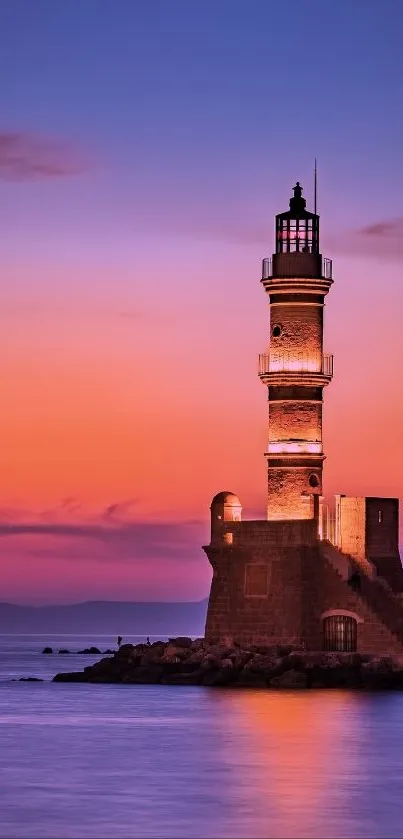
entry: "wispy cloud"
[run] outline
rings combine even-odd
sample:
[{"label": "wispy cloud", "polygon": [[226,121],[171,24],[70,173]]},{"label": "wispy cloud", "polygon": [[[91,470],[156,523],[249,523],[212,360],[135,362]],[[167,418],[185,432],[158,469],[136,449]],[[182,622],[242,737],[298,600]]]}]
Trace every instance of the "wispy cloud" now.
[{"label": "wispy cloud", "polygon": [[378,221],[355,230],[345,232],[335,236],[331,244],[336,250],[353,255],[357,254],[371,258],[399,259],[403,257],[403,217],[394,218]]},{"label": "wispy cloud", "polygon": [[[35,555],[51,553],[55,538],[63,546],[62,551],[64,556],[69,556],[73,559],[87,553],[84,543],[88,543],[88,555],[103,561],[115,558],[122,560],[179,560],[196,554],[200,556],[200,547],[206,523],[196,520],[170,521],[149,521],[132,518],[133,506],[137,503],[136,499],[111,503],[94,516],[85,516],[77,499],[65,499],[59,506],[28,516],[26,510],[20,511],[7,508],[0,509],[0,538],[24,537],[29,536],[42,538],[40,547],[32,546]],[[50,544],[46,548],[46,537],[50,538]]]},{"label": "wispy cloud", "polygon": [[88,160],[71,145],[63,141],[39,136],[28,133],[6,132],[0,132],[0,178],[11,180],[24,180],[56,178],[80,174],[88,169],[89,165]]},{"label": "wispy cloud", "polygon": [[381,255],[387,254],[403,256],[403,217],[398,217],[393,219],[385,220],[369,225],[358,230],[356,235],[364,242],[369,244],[373,248]]}]

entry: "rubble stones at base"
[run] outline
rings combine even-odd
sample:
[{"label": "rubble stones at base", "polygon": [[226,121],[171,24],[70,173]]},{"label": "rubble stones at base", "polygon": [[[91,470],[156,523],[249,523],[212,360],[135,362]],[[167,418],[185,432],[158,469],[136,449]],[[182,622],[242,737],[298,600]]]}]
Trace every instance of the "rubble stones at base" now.
[{"label": "rubble stones at base", "polygon": [[113,654],[85,667],[83,672],[57,674],[53,680],[57,682],[76,682],[130,684],[198,685],[213,687],[225,687],[264,688],[276,690],[349,688],[360,689],[403,689],[403,658],[378,657],[353,653],[307,652],[287,645],[272,647],[261,645],[242,648],[239,644],[208,643],[205,639],[191,640],[183,637],[149,644],[126,644]]}]

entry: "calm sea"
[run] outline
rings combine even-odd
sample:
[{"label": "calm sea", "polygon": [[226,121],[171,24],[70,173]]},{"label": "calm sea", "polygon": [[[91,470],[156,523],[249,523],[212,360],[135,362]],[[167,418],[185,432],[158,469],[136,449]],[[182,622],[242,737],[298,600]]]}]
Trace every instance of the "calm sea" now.
[{"label": "calm sea", "polygon": [[104,649],[114,643],[112,638],[0,636],[0,836],[9,839],[30,837],[62,839],[117,837],[179,837],[257,837],[403,837],[403,693],[362,694],[342,691],[284,693],[211,689],[194,687],[126,686],[12,682],[21,676],[39,676],[48,680],[60,669],[80,669],[90,660],[79,656],[43,656],[40,651],[46,645],[77,650],[92,643]]}]

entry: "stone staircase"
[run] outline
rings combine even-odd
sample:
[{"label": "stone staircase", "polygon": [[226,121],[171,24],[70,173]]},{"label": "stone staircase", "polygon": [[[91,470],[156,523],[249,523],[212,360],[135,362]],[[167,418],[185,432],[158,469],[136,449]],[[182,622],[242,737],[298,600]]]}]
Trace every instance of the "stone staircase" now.
[{"label": "stone staircase", "polygon": [[385,579],[376,576],[376,571],[373,565],[369,560],[356,558],[342,553],[333,545],[325,540],[322,544],[322,555],[332,566],[335,571],[347,582],[352,582],[351,575],[358,575],[359,581],[354,590],[357,599],[362,601],[381,622],[403,647],[403,605],[402,598],[393,592]]}]

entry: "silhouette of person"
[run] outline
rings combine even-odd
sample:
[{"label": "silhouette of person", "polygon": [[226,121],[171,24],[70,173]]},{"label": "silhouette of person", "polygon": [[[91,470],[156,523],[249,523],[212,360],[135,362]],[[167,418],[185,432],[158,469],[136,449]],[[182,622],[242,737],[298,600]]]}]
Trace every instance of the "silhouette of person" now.
[{"label": "silhouette of person", "polygon": [[117,641],[118,648],[120,648],[121,644],[123,639],[122,640],[122,636],[118,636]]},{"label": "silhouette of person", "polygon": [[150,645],[151,644],[150,639],[151,638],[147,637],[147,645]]}]

